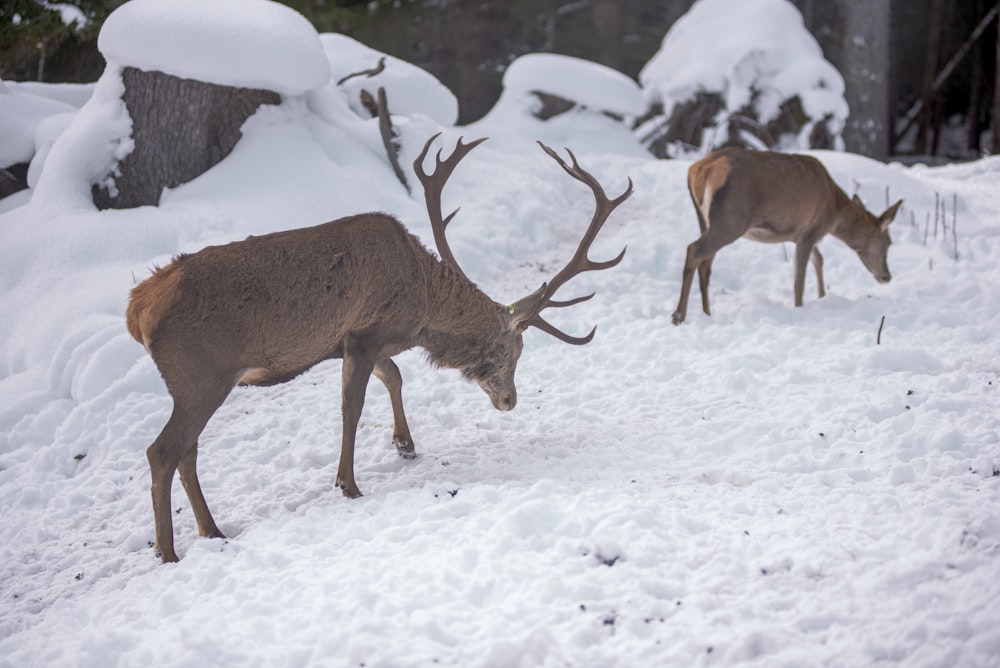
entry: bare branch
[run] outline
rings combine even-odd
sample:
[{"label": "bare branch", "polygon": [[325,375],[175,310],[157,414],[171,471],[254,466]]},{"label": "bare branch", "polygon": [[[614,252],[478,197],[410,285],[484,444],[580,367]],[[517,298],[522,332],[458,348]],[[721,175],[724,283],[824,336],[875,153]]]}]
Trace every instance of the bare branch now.
[{"label": "bare branch", "polygon": [[363,76],[372,77],[382,72],[385,67],[385,58],[383,55],[375,67],[367,70],[363,70],[346,75],[336,82],[336,85],[341,85],[352,78]]}]

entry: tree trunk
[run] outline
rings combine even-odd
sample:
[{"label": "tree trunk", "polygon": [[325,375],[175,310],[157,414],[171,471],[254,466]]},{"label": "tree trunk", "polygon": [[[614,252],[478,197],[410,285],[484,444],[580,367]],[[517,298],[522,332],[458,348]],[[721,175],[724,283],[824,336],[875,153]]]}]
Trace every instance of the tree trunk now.
[{"label": "tree trunk", "polygon": [[279,104],[281,96],[271,91],[223,86],[176,77],[155,71],[149,72],[127,67],[122,73],[125,89],[123,99],[133,123],[132,134],[135,149],[117,165],[120,174],[114,177],[114,193],[98,185],[91,190],[97,208],[129,208],[147,205],[158,205],[162,191],[192,180],[219,162],[229,154],[241,136],[240,127],[263,104]]},{"label": "tree trunk", "polygon": [[927,154],[929,132],[932,122],[935,93],[934,84],[940,57],[940,45],[943,26],[943,19],[946,0],[932,0],[928,32],[928,38],[923,78],[921,100],[922,106],[914,149],[915,154]]},{"label": "tree trunk", "polygon": [[[993,155],[1000,154],[1000,37],[996,41],[996,52],[994,82],[993,92],[994,92],[992,111],[992,148]],[[998,32],[1000,32],[1000,18],[998,18]],[[998,0],[997,7],[1000,12],[1000,0]]]},{"label": "tree trunk", "polygon": [[843,135],[847,150],[883,160],[889,157],[891,114],[889,94],[890,34],[891,0],[870,0],[863,2],[844,0],[842,7],[844,19],[843,65],[842,69],[845,79],[845,96],[850,102],[850,114]]}]

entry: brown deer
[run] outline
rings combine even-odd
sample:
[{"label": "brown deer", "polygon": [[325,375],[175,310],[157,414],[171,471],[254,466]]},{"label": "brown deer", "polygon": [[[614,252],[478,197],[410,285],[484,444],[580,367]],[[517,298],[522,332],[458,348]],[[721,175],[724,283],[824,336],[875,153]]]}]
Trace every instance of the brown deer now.
[{"label": "brown deer", "polygon": [[590,187],[596,200],[596,211],[572,259],[547,284],[509,306],[493,301],[464,275],[450,249],[444,231],[458,210],[443,218],[441,210],[441,191],[456,165],[485,138],[464,144],[460,138],[451,156],[443,161],[438,150],[435,171],[428,176],[422,165],[435,136],[428,140],[413,166],[425,190],[426,204],[440,261],[392,216],[380,213],[359,214],[308,228],[279,232],[181,255],[133,289],[126,314],[129,333],[144,345],[158,367],[173,401],[173,410],[163,430],[148,449],[157,552],[164,562],[176,561],[171,514],[171,484],[178,470],[201,536],[222,537],[203,496],[196,470],[198,439],[208,421],[237,384],[266,385],[286,382],[323,360],[341,358],[343,431],[337,483],[347,497],[360,497],[353,470],[355,438],[369,377],[374,374],[389,391],[394,418],[393,442],[402,457],[415,457],[414,445],[403,410],[400,371],[390,357],[413,347],[422,347],[435,365],[457,369],[480,385],[498,410],[512,410],[517,401],[514,377],[524,331],[532,325],[570,344],[589,343],[597,327],[581,338],[557,330],[539,315],[545,308],[570,306],[594,295],[558,302],[551,297],[577,273],[614,267],[626,253],[601,263],[588,258],[589,249],[611,212],[633,193],[631,178],[624,194],[610,200],[597,180],[580,166],[570,150],[571,166],[549,147],[538,143],[569,175]]},{"label": "brown deer", "polygon": [[887,263],[887,252],[891,242],[888,228],[903,201],[898,201],[877,217],[867,211],[858,197],[849,198],[817,159],[807,156],[729,147],[715,151],[693,164],[688,171],[688,189],[697,214],[702,236],[688,246],[683,272],[680,299],[671,321],[676,325],[684,321],[694,272],[697,268],[704,314],[710,315],[708,290],[712,264],[716,253],[741,237],[767,243],[791,241],[795,243],[795,267],[794,290],[795,306],[802,306],[807,261],[811,258],[817,277],[819,298],[824,297],[823,259],[816,245],[829,232],[853,249],[878,282],[887,283],[891,278]]}]

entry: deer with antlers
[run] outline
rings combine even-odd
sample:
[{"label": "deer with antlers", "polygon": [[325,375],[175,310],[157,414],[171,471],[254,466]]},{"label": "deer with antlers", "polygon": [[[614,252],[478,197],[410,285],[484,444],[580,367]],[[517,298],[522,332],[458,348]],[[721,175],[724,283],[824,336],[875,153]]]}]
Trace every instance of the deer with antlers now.
[{"label": "deer with antlers", "polygon": [[414,445],[403,410],[401,373],[391,357],[414,346],[424,348],[433,364],[458,370],[481,386],[497,410],[512,410],[518,401],[514,378],[525,329],[532,326],[576,346],[590,342],[597,327],[581,338],[564,333],[542,318],[543,309],[573,305],[594,295],[559,302],[552,297],[568,280],[585,271],[609,269],[622,261],[625,251],[609,261],[592,261],[587,252],[611,213],[632,194],[632,181],[619,197],[610,200],[597,180],[580,166],[570,150],[571,166],[550,148],[538,142],[566,173],[590,187],[597,203],[593,217],[572,259],[548,283],[509,306],[493,301],[462,273],[444,233],[457,211],[442,217],[441,192],[455,166],[485,138],[464,144],[460,138],[451,156],[443,160],[439,149],[434,172],[427,174],[422,165],[437,134],[428,140],[413,166],[424,187],[426,204],[440,261],[389,214],[362,213],[312,227],[274,233],[178,256],[132,290],[126,315],[128,330],[153,358],[173,400],[173,410],[164,428],[147,451],[155,526],[155,549],[164,562],[176,561],[171,514],[171,488],[175,471],[179,473],[201,536],[223,537],[209,510],[197,476],[198,438],[209,420],[236,385],[267,385],[287,382],[323,360],[342,358],[342,445],[336,482],[346,497],[360,497],[353,466],[356,433],[370,376],[374,374],[389,391],[394,420],[393,443],[402,457],[415,457]]}]

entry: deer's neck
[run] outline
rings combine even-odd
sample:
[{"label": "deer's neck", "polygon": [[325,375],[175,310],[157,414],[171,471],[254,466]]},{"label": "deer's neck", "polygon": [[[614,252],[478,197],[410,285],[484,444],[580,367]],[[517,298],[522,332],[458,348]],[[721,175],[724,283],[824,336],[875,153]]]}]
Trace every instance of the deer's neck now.
[{"label": "deer's neck", "polygon": [[418,345],[426,350],[434,363],[447,368],[464,368],[471,365],[486,341],[498,335],[502,320],[501,313],[502,308],[463,276],[445,263],[439,262],[433,270],[428,303],[430,307],[424,327],[420,330]]},{"label": "deer's neck", "polygon": [[857,249],[864,239],[864,231],[863,227],[864,217],[855,204],[842,190],[838,190],[835,199],[835,211],[834,216],[836,221],[830,233],[853,249]]}]

